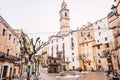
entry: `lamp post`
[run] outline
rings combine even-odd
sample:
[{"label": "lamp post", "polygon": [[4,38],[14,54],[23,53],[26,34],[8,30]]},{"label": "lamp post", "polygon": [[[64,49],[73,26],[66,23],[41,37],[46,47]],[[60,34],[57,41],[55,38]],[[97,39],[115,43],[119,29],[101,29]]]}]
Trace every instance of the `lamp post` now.
[{"label": "lamp post", "polygon": [[117,7],[118,6],[112,5],[111,9],[113,13],[117,16],[120,16],[120,13],[119,15],[117,11]]}]

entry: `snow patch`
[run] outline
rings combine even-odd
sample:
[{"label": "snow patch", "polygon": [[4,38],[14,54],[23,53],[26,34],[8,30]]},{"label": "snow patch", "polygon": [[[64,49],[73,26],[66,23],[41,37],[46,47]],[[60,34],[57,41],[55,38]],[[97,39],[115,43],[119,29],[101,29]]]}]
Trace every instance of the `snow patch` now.
[{"label": "snow patch", "polygon": [[68,75],[66,76],[57,76],[54,78],[60,78],[58,77],[65,78],[76,78],[80,77],[80,75],[70,76],[72,75]]}]

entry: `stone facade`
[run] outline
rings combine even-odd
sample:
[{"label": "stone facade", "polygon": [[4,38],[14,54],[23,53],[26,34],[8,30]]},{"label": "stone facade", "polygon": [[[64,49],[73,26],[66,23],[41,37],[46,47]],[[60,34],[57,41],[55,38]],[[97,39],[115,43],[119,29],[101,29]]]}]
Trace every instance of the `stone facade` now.
[{"label": "stone facade", "polygon": [[[116,70],[120,69],[120,15],[116,15],[112,12],[111,11],[108,15],[109,28],[111,29],[114,37],[114,42],[113,51],[114,57],[116,61],[112,60],[115,62],[113,62],[114,68],[113,66],[114,70]],[[117,9],[117,14],[120,14],[120,1],[119,0],[115,0],[115,2]]]},{"label": "stone facade", "polygon": [[99,70],[112,70],[113,65],[109,62],[107,61],[107,57],[105,57],[103,52],[109,50],[107,51],[112,50],[113,46],[113,40],[114,42],[113,37],[113,35],[111,30],[109,30],[109,26],[108,21],[106,16],[105,18],[103,18],[97,21],[93,24],[94,26],[94,31],[95,35],[96,45],[94,45],[94,49],[95,55],[94,54],[95,58],[96,62],[95,61],[96,67],[96,69]]},{"label": "stone facade", "polygon": [[21,75],[18,73],[20,73],[19,68],[20,70],[20,46],[19,39],[20,39],[16,32],[12,29],[10,25],[0,16],[0,74],[1,72],[0,79],[2,80],[3,78],[7,78],[11,79],[13,76],[17,76]]},{"label": "stone facade", "polygon": [[[79,54],[80,68],[80,69],[85,70],[89,70],[94,69],[95,70],[96,69],[95,66],[94,62],[95,64],[94,56],[94,52],[93,45],[95,45],[94,32],[93,27],[94,29],[93,24],[89,23],[87,25],[79,29],[81,30],[78,30],[78,44],[79,46],[78,47],[79,51],[78,49],[79,53],[78,56]],[[82,54],[83,55],[85,55],[83,60]]]}]

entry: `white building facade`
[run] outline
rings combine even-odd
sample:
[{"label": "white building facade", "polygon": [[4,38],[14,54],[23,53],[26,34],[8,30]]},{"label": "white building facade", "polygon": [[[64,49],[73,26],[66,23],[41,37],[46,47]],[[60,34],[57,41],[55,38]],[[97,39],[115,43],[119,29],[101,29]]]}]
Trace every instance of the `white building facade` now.
[{"label": "white building facade", "polygon": [[63,61],[68,62],[69,62],[69,69],[72,70],[77,70],[75,69],[79,68],[78,53],[78,42],[77,35],[77,31],[73,31],[68,34],[68,35],[60,37],[56,37],[56,39],[51,39],[49,47],[49,56],[57,57],[57,53],[61,52],[63,55],[62,54]]},{"label": "white building facade", "polygon": [[94,23],[93,22],[94,27],[94,31],[95,35],[93,36],[95,36],[96,44],[94,47],[94,51],[95,55],[94,53],[96,64],[96,68],[99,70],[103,69],[106,70],[111,70],[112,68],[111,64],[112,66],[112,64],[108,62],[107,57],[105,57],[103,52],[105,51],[109,51],[112,50],[113,46],[113,35],[111,30],[109,30],[109,26],[107,17],[103,18],[99,20]]}]

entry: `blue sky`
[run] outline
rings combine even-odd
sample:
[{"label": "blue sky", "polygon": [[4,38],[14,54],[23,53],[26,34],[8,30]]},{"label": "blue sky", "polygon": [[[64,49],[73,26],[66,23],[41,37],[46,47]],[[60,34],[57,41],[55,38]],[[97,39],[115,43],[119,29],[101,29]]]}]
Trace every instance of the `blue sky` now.
[{"label": "blue sky", "polygon": [[[62,0],[0,0],[0,14],[8,23],[12,28],[16,29],[21,28],[27,33],[40,33],[38,34],[30,34],[30,36],[34,37],[39,36],[43,39],[41,40],[46,40],[49,35],[53,35],[52,34],[47,32],[51,32],[58,32],[60,27],[59,20],[59,12],[61,8],[61,6]],[[114,5],[114,0],[65,0],[68,6],[68,8],[70,11],[70,26],[72,30],[77,29],[77,27],[81,27],[81,26],[86,24],[88,22],[95,22],[95,21],[107,16],[107,12],[108,14],[111,10],[110,9],[112,5],[113,3]],[[52,33],[54,34],[56,33]],[[44,32],[46,33],[43,33]]]}]

